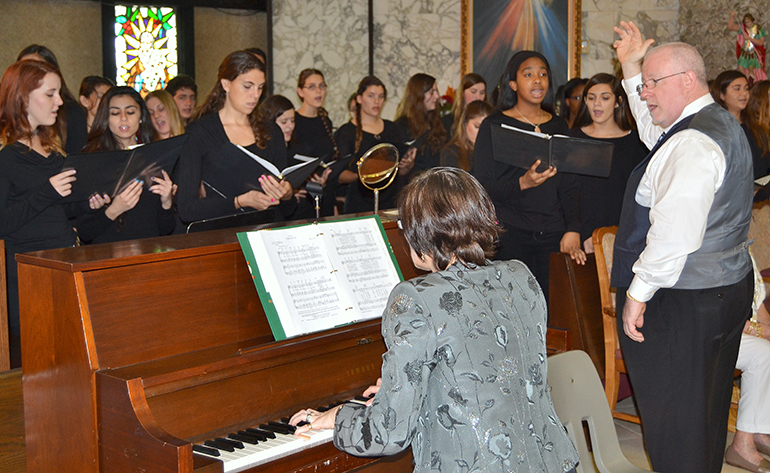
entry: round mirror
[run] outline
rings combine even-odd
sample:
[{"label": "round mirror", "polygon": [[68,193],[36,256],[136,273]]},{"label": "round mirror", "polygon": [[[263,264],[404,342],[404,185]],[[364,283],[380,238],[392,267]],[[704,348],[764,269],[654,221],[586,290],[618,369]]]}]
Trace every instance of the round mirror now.
[{"label": "round mirror", "polygon": [[385,143],[381,143],[368,150],[359,160],[357,164],[358,170],[358,175],[361,182],[366,188],[374,192],[375,200],[375,205],[374,212],[378,212],[378,199],[379,191],[388,187],[395,179],[398,173],[399,155],[397,148],[391,144]]}]

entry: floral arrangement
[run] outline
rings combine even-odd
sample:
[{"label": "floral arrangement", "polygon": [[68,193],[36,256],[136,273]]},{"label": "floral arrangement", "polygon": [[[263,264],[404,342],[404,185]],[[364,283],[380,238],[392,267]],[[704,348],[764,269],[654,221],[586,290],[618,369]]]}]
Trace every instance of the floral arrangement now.
[{"label": "floral arrangement", "polygon": [[451,113],[455,98],[456,90],[449,85],[444,95],[439,98],[438,105],[439,112],[441,117],[448,115]]}]

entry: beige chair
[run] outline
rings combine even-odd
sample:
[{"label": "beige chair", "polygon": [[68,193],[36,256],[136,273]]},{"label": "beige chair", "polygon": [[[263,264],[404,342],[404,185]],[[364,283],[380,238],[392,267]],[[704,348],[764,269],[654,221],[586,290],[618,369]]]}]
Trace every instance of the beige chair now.
[{"label": "beige chair", "polygon": [[[575,350],[554,355],[548,358],[547,375],[552,399],[557,415],[565,427],[581,458],[577,468],[577,473],[640,473],[648,471],[631,464],[621,451],[614,423],[603,393],[600,379],[590,358],[584,351]],[[584,424],[586,424],[591,446],[589,451]]]},{"label": "beige chair", "polygon": [[612,417],[639,424],[642,422],[638,416],[616,411],[620,373],[627,373],[625,364],[619,344],[615,306],[615,290],[610,285],[610,277],[612,269],[614,243],[617,226],[611,227],[602,227],[594,230],[592,238],[596,260],[596,265],[600,291],[604,332],[605,356],[605,394],[608,401]]}]

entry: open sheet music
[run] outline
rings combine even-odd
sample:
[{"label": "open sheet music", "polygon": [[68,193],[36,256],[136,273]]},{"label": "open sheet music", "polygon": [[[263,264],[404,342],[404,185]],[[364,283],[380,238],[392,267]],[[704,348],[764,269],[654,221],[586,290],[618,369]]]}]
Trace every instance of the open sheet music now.
[{"label": "open sheet music", "polygon": [[403,279],[386,238],[378,215],[347,220],[334,221],[268,230],[239,233],[238,237],[276,340],[328,329],[338,326],[381,316],[392,288]]}]

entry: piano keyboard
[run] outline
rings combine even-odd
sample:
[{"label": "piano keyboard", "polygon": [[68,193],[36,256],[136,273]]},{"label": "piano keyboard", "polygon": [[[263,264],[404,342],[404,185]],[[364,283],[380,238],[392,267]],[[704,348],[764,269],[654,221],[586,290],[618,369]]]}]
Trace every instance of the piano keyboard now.
[{"label": "piano keyboard", "polygon": [[[330,441],[333,437],[333,429],[323,430],[312,430],[304,433],[300,436],[293,435],[295,428],[288,424],[288,417],[279,421],[269,422],[256,427],[231,433],[226,437],[220,437],[208,440],[202,443],[193,445],[193,451],[199,454],[220,460],[224,463],[224,473],[236,473],[251,468],[285,457]],[[358,396],[354,399],[346,401],[363,404],[368,399]],[[315,409],[321,412],[326,411],[344,402]],[[302,421],[299,426],[306,424]]]}]

